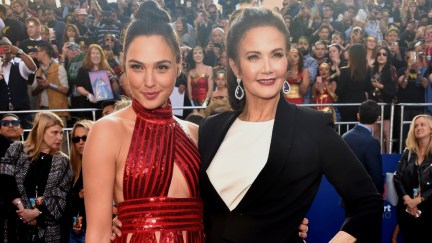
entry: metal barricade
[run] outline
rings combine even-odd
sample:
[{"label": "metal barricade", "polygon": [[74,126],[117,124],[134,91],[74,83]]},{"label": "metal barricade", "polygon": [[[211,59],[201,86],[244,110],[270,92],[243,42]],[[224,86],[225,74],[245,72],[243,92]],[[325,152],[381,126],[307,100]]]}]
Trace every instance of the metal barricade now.
[{"label": "metal barricade", "polygon": [[[402,153],[404,125],[412,123],[410,121],[406,121],[403,119],[404,115],[405,107],[421,107],[432,106],[432,103],[403,103],[397,104],[379,103],[381,110],[381,119],[377,123],[381,125],[380,128],[380,136],[381,152],[383,152],[383,145],[384,123],[384,106],[390,106],[390,138],[388,150],[390,154],[393,150],[393,145],[396,140],[393,139],[395,111],[395,106],[400,106],[400,125],[399,123],[400,134],[398,139],[399,145],[399,153]],[[96,121],[96,112],[101,109],[96,109],[90,108],[88,109],[64,109],[42,110],[9,111],[0,111],[0,115],[8,113],[18,114],[27,113],[33,113],[49,111],[54,112],[91,112],[92,114],[93,121]],[[325,106],[334,107],[352,106],[359,107],[361,103],[349,103],[345,104],[335,103],[329,104],[302,104],[298,106],[300,106],[312,108]],[[347,128],[344,130],[348,130],[349,126],[354,125],[358,123],[358,121],[335,121],[336,129],[340,135],[341,128]],[[206,109],[206,106],[181,106],[179,107],[173,107],[172,110]],[[65,131],[68,149],[68,155],[70,151],[70,131],[73,129],[70,127],[65,127]],[[25,129],[24,132],[29,132],[31,129]]]}]

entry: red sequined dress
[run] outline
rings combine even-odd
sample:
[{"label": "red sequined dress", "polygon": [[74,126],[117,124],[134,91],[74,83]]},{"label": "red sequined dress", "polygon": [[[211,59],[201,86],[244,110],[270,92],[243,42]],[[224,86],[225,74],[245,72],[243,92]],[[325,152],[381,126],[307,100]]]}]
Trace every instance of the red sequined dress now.
[{"label": "red sequined dress", "polygon": [[194,104],[199,106],[203,105],[208,93],[208,82],[209,76],[205,74],[201,76],[195,75],[191,77],[192,93],[192,99],[194,103]]},{"label": "red sequined dress", "polygon": [[[172,243],[183,242],[190,242],[197,243],[204,242],[204,229],[202,220],[203,214],[202,201],[199,195],[198,173],[200,164],[200,158],[196,145],[183,130],[178,122],[173,117],[171,103],[165,108],[149,110],[142,107],[137,101],[133,100],[132,106],[137,116],[130,146],[125,165],[123,184],[124,201],[118,204],[118,217],[122,223],[122,237],[116,239],[115,242],[128,242],[128,235],[132,235],[129,242],[151,243],[156,242],[168,242]],[[173,175],[174,164],[176,164],[183,175],[188,186],[190,198],[172,198],[167,196]]]},{"label": "red sequined dress", "polygon": [[286,100],[287,100],[292,103],[299,104],[303,104],[304,102],[303,96],[300,92],[300,86],[302,82],[303,78],[303,73],[301,72],[299,72],[296,78],[288,77],[286,79],[289,84],[290,84],[290,88],[289,92],[285,95]]}]

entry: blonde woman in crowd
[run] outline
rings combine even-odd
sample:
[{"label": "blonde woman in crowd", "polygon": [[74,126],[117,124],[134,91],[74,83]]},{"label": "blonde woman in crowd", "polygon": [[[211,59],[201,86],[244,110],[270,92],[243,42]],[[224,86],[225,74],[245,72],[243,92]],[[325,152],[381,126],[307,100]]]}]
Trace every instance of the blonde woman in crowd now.
[{"label": "blonde woman in crowd", "polygon": [[60,220],[62,219],[66,204],[66,197],[72,183],[72,173],[69,158],[59,150],[62,143],[63,131],[64,123],[56,114],[49,112],[41,112],[36,115],[33,126],[27,138],[24,142],[16,142],[11,145],[2,159],[0,165],[0,174],[8,176],[9,180],[5,186],[9,187],[8,195],[16,208],[16,212],[8,217],[7,228],[8,234],[4,237],[10,242],[46,242],[61,243],[61,231]]},{"label": "blonde woman in crowd", "polygon": [[82,170],[82,157],[86,142],[88,133],[93,125],[95,121],[87,120],[81,120],[76,122],[73,126],[71,133],[70,158],[73,172],[73,185],[68,196],[66,212],[64,217],[67,225],[66,229],[65,240],[73,243],[78,242],[83,242],[85,238],[86,220],[85,214],[83,181]]},{"label": "blonde woman in crowd", "polygon": [[428,115],[418,115],[412,120],[406,141],[406,148],[398,165],[398,167],[394,175],[394,183],[399,199],[397,206],[397,218],[403,242],[423,242],[430,236],[429,231],[432,224],[432,186],[430,182],[432,179],[432,117]]}]

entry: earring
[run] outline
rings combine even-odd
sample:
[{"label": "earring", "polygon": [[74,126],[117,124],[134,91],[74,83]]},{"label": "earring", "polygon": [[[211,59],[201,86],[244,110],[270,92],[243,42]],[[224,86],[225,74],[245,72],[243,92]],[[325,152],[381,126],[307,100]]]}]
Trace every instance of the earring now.
[{"label": "earring", "polygon": [[241,100],[244,96],[244,91],[240,84],[241,83],[241,79],[237,78],[237,82],[238,84],[235,91],[235,97],[239,100]]},{"label": "earring", "polygon": [[288,82],[287,81],[286,79],[283,83],[282,91],[284,94],[288,94],[290,90],[290,86]]}]

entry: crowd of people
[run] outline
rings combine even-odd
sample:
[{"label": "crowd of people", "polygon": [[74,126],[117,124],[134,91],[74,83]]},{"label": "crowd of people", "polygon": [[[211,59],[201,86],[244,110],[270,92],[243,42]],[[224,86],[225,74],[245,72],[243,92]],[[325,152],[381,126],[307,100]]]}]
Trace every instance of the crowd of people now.
[{"label": "crowd of people", "polygon": [[[329,0],[311,1],[283,0],[275,10],[281,14],[291,35],[290,65],[286,76],[290,90],[285,96],[288,101],[298,104],[314,104],[312,108],[332,112],[335,121],[356,122],[355,114],[359,103],[369,99],[385,104],[382,120],[382,138],[380,125],[375,125],[374,136],[382,141],[384,153],[392,153],[390,143],[392,138],[407,137],[408,126],[400,131],[400,110],[396,108],[393,124],[390,123],[390,104],[413,103],[420,105],[405,107],[402,120],[410,121],[415,115],[432,112],[430,108],[421,105],[432,100],[432,90],[429,77],[432,58],[432,15],[431,4],[424,0],[413,1],[387,0],[365,1],[355,0],[342,2]],[[0,27],[3,38],[0,42],[3,52],[1,60],[2,68],[0,74],[4,80],[0,85],[0,110],[5,111],[52,109],[96,109],[96,115],[88,111],[64,111],[59,114],[68,128],[72,127],[75,121],[82,119],[94,120],[101,117],[102,101],[131,95],[123,74],[123,39],[126,25],[134,18],[134,13],[142,1],[119,1],[109,3],[105,0],[90,1],[78,0],[64,1],[59,7],[54,0],[40,0],[28,1],[16,0],[7,5],[0,5]],[[260,6],[260,1],[215,1],[206,0],[177,2],[170,0],[158,0],[159,4],[170,14],[172,26],[180,40],[182,59],[181,73],[176,82],[179,92],[184,95],[183,106],[202,107],[194,109],[184,109],[182,119],[193,113],[192,119],[206,116],[203,107],[209,106],[213,102],[212,93],[216,91],[216,77],[226,79],[226,50],[224,41],[227,23],[231,14],[235,9],[245,5]],[[29,129],[34,116],[31,112],[19,115],[23,128]],[[223,98],[211,106],[229,107],[227,95],[223,93]],[[348,59],[350,50],[358,58]],[[353,102],[356,106],[337,106]],[[393,139],[394,143],[401,142]]]},{"label": "crowd of people", "polygon": [[[376,242],[381,229],[383,181],[382,171],[369,178],[367,164],[362,167],[332,126],[333,121],[359,122],[361,127],[383,142],[383,152],[389,153],[391,133],[403,132],[390,128],[391,103],[432,103],[432,4],[424,0],[411,1],[389,0],[363,1],[313,0],[281,0],[281,7],[270,10],[249,7],[260,7],[261,1],[198,0],[179,2],[171,0],[144,1],[68,0],[57,6],[54,0],[14,1],[7,5],[0,4],[0,111],[4,111],[0,126],[0,180],[12,190],[2,191],[1,204],[0,238],[39,242],[82,242],[87,234],[88,241],[112,238],[112,215],[118,215],[117,242],[140,241],[146,239],[177,240],[221,242],[225,240],[249,242],[267,239],[301,241],[307,230],[301,223],[314,197],[322,175],[326,175],[342,196],[348,219],[333,240],[340,243],[355,239]],[[432,176],[430,168],[432,154],[430,142],[432,125],[429,106],[405,107],[403,120],[412,122],[410,129],[406,129],[407,148],[394,179],[399,194],[398,217],[402,220],[401,231],[405,239],[416,239],[412,232],[431,223],[432,209],[426,205],[432,195],[428,181]],[[367,100],[386,103],[381,117],[377,114],[368,119],[359,117],[359,106],[337,106],[337,104],[359,104]],[[174,116],[169,98],[174,89],[184,96],[183,104],[194,109],[185,109],[182,116]],[[154,208],[151,219],[167,217],[162,221],[134,223],[138,217],[148,217],[148,209],[154,202],[164,210],[172,210],[169,217]],[[274,146],[280,140],[294,137],[299,141],[283,147]],[[308,167],[297,168],[295,175],[290,172],[297,163],[292,161],[308,161]],[[326,111],[326,115],[293,105],[314,104],[312,110]],[[178,214],[188,217],[174,225],[168,223]],[[72,128],[69,142],[64,140],[63,128]],[[307,143],[314,153],[303,151],[297,144]],[[277,163],[283,160],[291,161],[285,167]],[[350,178],[340,175],[341,170],[350,173]],[[24,111],[47,110],[43,112],[20,113]],[[153,231],[138,230],[149,226]],[[380,123],[384,133],[380,138]],[[352,185],[359,185],[355,193]]]}]

